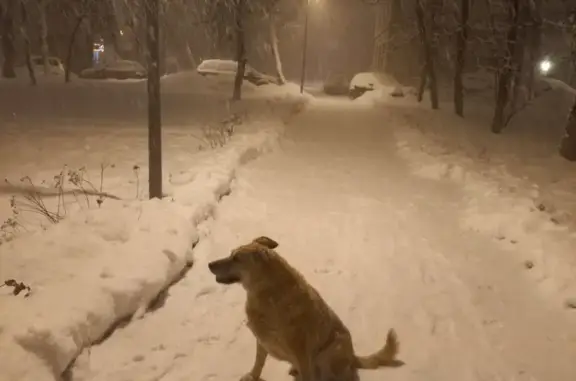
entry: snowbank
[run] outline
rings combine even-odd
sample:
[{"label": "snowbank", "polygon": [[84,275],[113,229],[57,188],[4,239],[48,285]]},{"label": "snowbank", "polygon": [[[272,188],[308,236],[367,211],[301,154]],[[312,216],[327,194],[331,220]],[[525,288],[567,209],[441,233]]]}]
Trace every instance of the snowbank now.
[{"label": "snowbank", "polygon": [[201,163],[186,176],[180,177],[178,186],[173,189],[171,199],[127,202],[107,202],[99,209],[80,212],[44,231],[30,235],[0,246],[0,281],[12,278],[30,285],[33,293],[28,298],[10,295],[8,288],[0,288],[0,359],[1,379],[13,381],[46,381],[59,380],[60,376],[83,348],[102,338],[115,323],[134,314],[139,317],[163,289],[175,279],[192,261],[192,249],[198,238],[197,225],[213,214],[220,198],[230,192],[230,185],[237,167],[275,146],[280,132],[280,126],[250,134],[237,136],[225,147],[206,155]]},{"label": "snowbank", "polygon": [[[162,83],[163,88],[171,93],[200,93],[213,96],[217,95],[229,98],[233,88],[233,77],[225,76],[203,76],[194,71],[189,71],[163,77]],[[258,86],[244,80],[242,88],[242,95],[243,99],[255,99],[268,98],[276,100],[291,99],[300,99],[309,100],[312,96],[306,93],[302,95],[299,90],[299,85],[289,82],[283,85],[270,84]]]},{"label": "snowbank", "polygon": [[[42,67],[34,66],[34,72],[38,85],[39,86],[47,84],[60,83],[65,84],[65,73],[57,69],[53,68],[49,75],[45,75]],[[0,84],[4,85],[13,84],[20,86],[31,86],[31,81],[27,67],[15,67],[16,78],[0,78]],[[70,73],[71,82],[77,80],[77,75],[73,73]]]},{"label": "snowbank", "polygon": [[414,173],[422,177],[434,180],[446,180],[456,183],[462,187],[466,200],[461,211],[461,224],[466,229],[474,230],[488,235],[505,248],[516,254],[520,269],[525,268],[541,287],[546,296],[558,303],[564,303],[576,295],[576,258],[573,251],[576,246],[576,234],[567,226],[561,224],[550,215],[543,204],[538,203],[540,190],[538,186],[527,182],[508,173],[505,166],[484,166],[486,158],[477,158],[467,157],[456,151],[452,151],[430,139],[412,128],[397,129],[397,145],[399,154],[406,160]]}]

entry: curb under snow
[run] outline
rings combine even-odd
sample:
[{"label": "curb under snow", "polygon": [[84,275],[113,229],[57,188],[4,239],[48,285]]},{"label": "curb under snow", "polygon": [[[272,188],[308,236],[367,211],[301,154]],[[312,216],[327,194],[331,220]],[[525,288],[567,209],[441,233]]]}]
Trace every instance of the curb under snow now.
[{"label": "curb under snow", "polygon": [[[281,130],[273,129],[247,135],[238,135],[224,148],[219,150],[202,162],[192,176],[192,180],[173,189],[170,199],[135,202],[106,202],[101,209],[80,212],[43,232],[11,242],[0,247],[0,261],[8,256],[14,256],[18,262],[13,270],[17,274],[26,265],[35,264],[33,294],[28,298],[4,296],[0,301],[0,379],[8,381],[59,381],[63,372],[84,348],[97,341],[117,322],[143,311],[192,261],[191,251],[198,238],[196,226],[213,214],[221,197],[229,193],[236,168],[275,147]],[[4,274],[12,269],[4,268]]]}]

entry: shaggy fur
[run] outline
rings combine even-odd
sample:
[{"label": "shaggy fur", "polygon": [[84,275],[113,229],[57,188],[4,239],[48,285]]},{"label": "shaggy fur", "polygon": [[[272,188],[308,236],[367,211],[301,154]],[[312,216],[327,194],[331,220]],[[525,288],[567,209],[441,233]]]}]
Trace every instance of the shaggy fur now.
[{"label": "shaggy fur", "polygon": [[234,249],[229,257],[209,263],[209,269],[216,276],[216,281],[222,284],[240,283],[248,293],[245,308],[248,319],[248,325],[257,340],[255,361],[251,371],[243,377],[241,381],[258,381],[268,355],[291,364],[290,374],[302,381],[359,381],[358,369],[375,369],[381,367],[398,367],[404,364],[396,358],[400,346],[395,331],[390,328],[384,347],[370,356],[356,356],[349,330],[313,287],[309,284],[299,272],[288,264],[286,260],[274,251],[278,243],[267,237],[258,237],[248,244]]}]

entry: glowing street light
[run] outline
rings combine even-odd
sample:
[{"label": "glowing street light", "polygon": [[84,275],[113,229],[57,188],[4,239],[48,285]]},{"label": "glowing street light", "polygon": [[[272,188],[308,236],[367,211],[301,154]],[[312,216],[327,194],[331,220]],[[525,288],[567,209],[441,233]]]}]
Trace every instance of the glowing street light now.
[{"label": "glowing street light", "polygon": [[539,69],[542,74],[545,75],[549,73],[553,66],[552,62],[548,59],[543,59],[539,64]]}]

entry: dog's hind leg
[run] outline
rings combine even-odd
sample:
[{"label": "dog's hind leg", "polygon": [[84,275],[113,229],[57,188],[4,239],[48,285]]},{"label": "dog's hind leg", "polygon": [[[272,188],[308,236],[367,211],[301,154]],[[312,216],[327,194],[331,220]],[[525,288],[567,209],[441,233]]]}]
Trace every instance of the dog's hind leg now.
[{"label": "dog's hind leg", "polygon": [[262,373],[263,368],[265,364],[268,354],[264,348],[257,341],[255,360],[252,368],[250,372],[243,376],[239,381],[259,381]]}]

